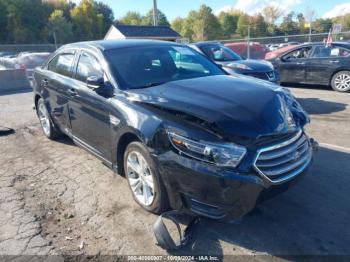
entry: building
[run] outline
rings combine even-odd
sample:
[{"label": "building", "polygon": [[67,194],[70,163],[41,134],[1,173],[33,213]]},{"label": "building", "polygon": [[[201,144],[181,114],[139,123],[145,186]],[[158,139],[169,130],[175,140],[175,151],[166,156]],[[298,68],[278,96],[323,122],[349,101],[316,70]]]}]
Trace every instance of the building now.
[{"label": "building", "polygon": [[157,40],[176,41],[181,39],[180,34],[175,31],[167,26],[147,26],[125,25],[112,25],[108,31],[104,39],[106,40],[119,39],[152,39]]}]

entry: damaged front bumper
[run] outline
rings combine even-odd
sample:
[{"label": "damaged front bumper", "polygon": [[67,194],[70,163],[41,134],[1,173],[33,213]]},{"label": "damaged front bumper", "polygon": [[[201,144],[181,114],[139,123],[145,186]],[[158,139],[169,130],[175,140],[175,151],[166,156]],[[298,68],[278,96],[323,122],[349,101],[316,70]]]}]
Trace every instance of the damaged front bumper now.
[{"label": "damaged front bumper", "polygon": [[272,183],[266,177],[261,175],[253,168],[254,162],[249,172],[240,172],[233,170],[227,170],[180,155],[175,152],[171,151],[156,157],[162,179],[166,187],[171,207],[186,213],[202,216],[214,219],[231,220],[239,218],[253,210],[257,203],[273,197],[285,191],[307,172],[308,168],[311,164],[314,150],[317,150],[317,142],[309,138],[308,142],[311,154],[310,159],[300,172],[282,183]]}]

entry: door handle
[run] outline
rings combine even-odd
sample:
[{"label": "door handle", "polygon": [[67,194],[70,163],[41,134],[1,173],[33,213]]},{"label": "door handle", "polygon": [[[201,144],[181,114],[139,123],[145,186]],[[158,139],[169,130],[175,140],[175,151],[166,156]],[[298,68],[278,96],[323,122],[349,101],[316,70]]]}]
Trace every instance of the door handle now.
[{"label": "door handle", "polygon": [[305,65],[305,62],[298,62],[295,64],[300,65]]},{"label": "door handle", "polygon": [[330,63],[334,64],[339,63],[339,60],[331,60]]},{"label": "door handle", "polygon": [[69,90],[68,88],[68,92],[70,96],[74,97],[78,95],[77,91],[73,88],[70,88]]}]

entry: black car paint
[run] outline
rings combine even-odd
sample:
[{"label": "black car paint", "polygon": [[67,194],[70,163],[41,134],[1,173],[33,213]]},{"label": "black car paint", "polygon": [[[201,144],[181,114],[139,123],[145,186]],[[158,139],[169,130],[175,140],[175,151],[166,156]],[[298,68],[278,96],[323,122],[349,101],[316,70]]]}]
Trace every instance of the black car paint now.
[{"label": "black car paint", "polygon": [[[288,188],[295,179],[280,185],[273,185],[254,171],[252,167],[259,147],[292,135],[309,121],[308,117],[297,102],[287,93],[277,86],[267,82],[236,76],[215,76],[176,81],[149,88],[128,90],[120,90],[104,56],[104,51],[109,49],[145,45],[176,45],[172,43],[146,41],[99,41],[67,45],[58,50],[54,55],[61,52],[74,52],[76,57],[72,70],[72,78],[75,74],[79,55],[82,51],[90,53],[100,61],[107,83],[115,88],[112,96],[102,96],[87,88],[85,84],[75,79],[48,71],[45,65],[35,70],[35,82],[34,87],[35,101],[43,98],[55,126],[71,137],[73,141],[98,157],[107,165],[122,174],[122,155],[126,142],[137,139],[146,145],[159,169],[162,180],[166,188],[171,207],[213,218],[238,218],[250,211],[266,192],[273,195]],[[180,154],[171,146],[166,130],[175,130],[190,138],[218,142],[233,142],[246,146],[248,151],[240,165],[235,169],[224,168],[196,160]],[[294,127],[285,119],[289,109],[295,121]]]},{"label": "black car paint", "polygon": [[[333,75],[338,72],[344,70],[350,71],[350,57],[336,57],[314,58],[311,56],[317,46],[324,46],[324,43],[310,43],[300,45],[279,55],[279,56],[270,61],[279,73],[281,83],[294,83],[318,85],[322,85],[329,86]],[[284,61],[282,57],[289,53],[304,47],[311,47],[310,57],[306,58],[300,59],[295,59],[291,61]],[[341,47],[350,50],[350,44],[342,42],[334,42],[331,46]]]},{"label": "black car paint", "polygon": [[[232,75],[240,74],[254,77],[273,82],[278,82],[278,75],[275,70],[271,63],[261,60],[247,59],[243,59],[228,61],[217,61],[213,60],[213,58],[206,54],[203,48],[210,46],[219,46],[217,47],[223,46],[218,43],[204,42],[200,42],[189,45],[193,48],[209,58],[215,63],[219,65],[229,74],[234,74]],[[247,66],[251,69],[245,69],[239,68],[234,66],[234,64],[238,64]],[[232,50],[229,51],[233,52]]]}]

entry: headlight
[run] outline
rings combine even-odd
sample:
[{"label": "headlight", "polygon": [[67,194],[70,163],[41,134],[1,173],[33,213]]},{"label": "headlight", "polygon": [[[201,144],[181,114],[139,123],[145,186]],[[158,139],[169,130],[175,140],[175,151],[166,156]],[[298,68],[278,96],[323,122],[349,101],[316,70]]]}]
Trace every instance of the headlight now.
[{"label": "headlight", "polygon": [[183,153],[191,157],[207,162],[213,163],[218,166],[227,167],[236,167],[240,162],[246,153],[246,148],[232,143],[223,143],[221,144],[217,143],[213,143],[202,141],[195,141],[174,133],[168,132],[169,139],[174,147],[181,153]]},{"label": "headlight", "polygon": [[227,65],[229,67],[233,69],[238,69],[247,70],[251,70],[253,69],[248,66],[244,64],[235,63],[231,63]]}]

